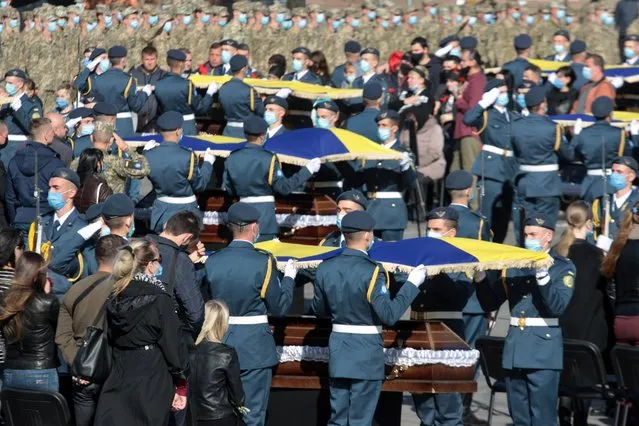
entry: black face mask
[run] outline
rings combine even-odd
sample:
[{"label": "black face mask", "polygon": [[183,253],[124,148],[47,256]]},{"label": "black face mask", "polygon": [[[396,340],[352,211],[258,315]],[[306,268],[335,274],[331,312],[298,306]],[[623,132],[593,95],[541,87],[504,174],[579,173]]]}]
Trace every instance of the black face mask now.
[{"label": "black face mask", "polygon": [[412,68],[412,66],[408,64],[402,63],[401,63],[399,67],[400,71],[402,74],[403,75],[407,75],[408,73]]},{"label": "black face mask", "polygon": [[417,54],[411,54],[411,62],[415,65],[419,64],[419,62],[423,59],[424,55],[424,53],[419,53]]}]

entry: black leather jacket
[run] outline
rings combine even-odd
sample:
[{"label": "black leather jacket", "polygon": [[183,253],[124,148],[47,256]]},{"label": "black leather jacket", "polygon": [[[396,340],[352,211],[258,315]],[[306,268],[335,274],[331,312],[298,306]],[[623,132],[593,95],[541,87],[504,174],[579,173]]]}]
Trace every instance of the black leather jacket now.
[{"label": "black leather jacket", "polygon": [[195,373],[190,376],[193,377],[192,389],[198,421],[221,419],[227,417],[235,415],[236,409],[244,404],[244,394],[241,383],[239,363],[236,351],[232,348],[221,343],[203,342],[196,347]]},{"label": "black leather jacket", "polygon": [[49,294],[37,294],[28,301],[24,308],[25,315],[22,322],[22,338],[16,342],[8,343],[6,348],[7,352],[4,368],[21,370],[32,369],[47,369],[56,368],[58,364],[55,340],[54,342],[60,304],[56,297],[51,293]]}]

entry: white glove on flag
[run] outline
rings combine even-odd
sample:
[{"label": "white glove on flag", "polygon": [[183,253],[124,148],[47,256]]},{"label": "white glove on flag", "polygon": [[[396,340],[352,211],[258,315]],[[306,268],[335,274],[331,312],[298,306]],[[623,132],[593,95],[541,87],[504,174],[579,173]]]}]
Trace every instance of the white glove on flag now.
[{"label": "white glove on flag", "polygon": [[304,166],[313,174],[317,173],[320,169],[321,165],[321,159],[317,158],[313,158]]},{"label": "white glove on flag", "polygon": [[574,126],[574,135],[579,135],[583,129],[583,123],[581,119],[582,118],[578,118]]},{"label": "white glove on flag", "polygon": [[408,277],[408,282],[412,284],[417,287],[418,287],[425,281],[426,275],[426,267],[423,265],[419,265],[411,271]]}]

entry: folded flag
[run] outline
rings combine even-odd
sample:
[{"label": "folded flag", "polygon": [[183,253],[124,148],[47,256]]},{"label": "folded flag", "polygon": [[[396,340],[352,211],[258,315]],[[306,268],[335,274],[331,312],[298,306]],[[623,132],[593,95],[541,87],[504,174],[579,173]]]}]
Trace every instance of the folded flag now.
[{"label": "folded flag", "polygon": [[[591,125],[596,121],[595,117],[589,114],[565,114],[561,115],[550,116],[549,118],[559,124],[566,126],[574,126],[578,119],[582,119],[582,126],[587,127]],[[633,120],[639,120],[639,113],[624,111],[613,111],[613,120],[611,121],[611,125],[622,128],[629,124]]]}]

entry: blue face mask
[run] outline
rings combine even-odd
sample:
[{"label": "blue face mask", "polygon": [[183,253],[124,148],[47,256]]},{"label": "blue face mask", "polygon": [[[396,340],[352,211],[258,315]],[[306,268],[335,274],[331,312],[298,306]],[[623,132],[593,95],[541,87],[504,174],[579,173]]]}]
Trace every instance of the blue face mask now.
[{"label": "blue face mask", "polygon": [[19,23],[18,19],[11,19],[9,24],[11,28],[17,28],[19,24]]},{"label": "blue face mask", "polygon": [[83,124],[80,132],[80,136],[87,136],[93,134],[94,129],[95,127],[93,123]]},{"label": "blue face mask", "polygon": [[455,22],[456,24],[460,24],[462,21],[462,16],[459,15],[455,17]]},{"label": "blue face mask", "polygon": [[527,16],[526,18],[526,22],[528,25],[532,25],[535,21],[535,17],[531,16]]},{"label": "blue face mask", "polygon": [[49,32],[55,32],[57,28],[57,23],[52,21],[48,23],[47,28]]},{"label": "blue face mask", "polygon": [[221,20],[219,21],[218,22],[218,23],[220,27],[224,27],[227,23],[227,20]]},{"label": "blue face mask", "polygon": [[469,18],[468,23],[468,24],[472,26],[476,25],[477,21],[477,17],[473,16]]},{"label": "blue face mask", "polygon": [[264,115],[264,119],[269,126],[277,122],[277,117],[274,111],[265,111]]},{"label": "blue face mask", "polygon": [[0,8],[6,8],[8,5],[8,1],[1,1],[0,4]]},{"label": "blue face mask", "polygon": [[330,127],[330,123],[328,119],[326,118],[318,118],[317,123],[317,127],[323,129],[327,129]]},{"label": "blue face mask", "polygon": [[554,87],[558,90],[561,90],[564,86],[564,85],[563,81],[558,78],[556,78],[552,83]]},{"label": "blue face mask", "polygon": [[509,96],[508,92],[503,92],[501,93],[500,93],[496,101],[496,104],[503,107],[507,106],[509,102]]},{"label": "blue face mask", "polygon": [[57,211],[63,208],[66,204],[62,193],[51,191],[50,190],[47,196],[47,201],[50,207]]},{"label": "blue face mask", "polygon": [[192,16],[190,15],[188,15],[183,17],[183,24],[187,26],[191,24],[192,22]]},{"label": "blue face mask", "polygon": [[293,22],[290,20],[286,20],[288,21],[285,21],[281,24],[282,28],[286,30],[290,30],[293,26]]},{"label": "blue face mask", "polygon": [[636,56],[635,49],[626,47],[625,49],[624,47],[624,56],[628,59],[630,59]]},{"label": "blue face mask", "polygon": [[66,19],[60,18],[62,19],[58,19],[57,22],[58,26],[61,26],[59,27],[64,28],[66,24]]},{"label": "blue face mask", "polygon": [[584,67],[582,70],[582,74],[585,79],[587,80],[591,80],[592,76],[592,72],[591,68],[587,67]]},{"label": "blue face mask", "polygon": [[377,16],[375,11],[370,11],[367,13],[367,17],[371,20],[372,20],[376,19],[376,15]]},{"label": "blue face mask", "polygon": [[204,24],[209,24],[211,19],[211,16],[207,14],[205,15],[204,15],[200,18],[200,22]]},{"label": "blue face mask", "polygon": [[360,63],[360,69],[362,73],[368,73],[372,68],[372,67],[369,62],[365,60],[361,60]]},{"label": "blue face mask", "polygon": [[389,128],[378,128],[377,131],[378,137],[381,142],[384,142],[388,141],[391,136],[391,129]]},{"label": "blue face mask", "polygon": [[338,214],[336,218],[336,226],[341,229],[341,227],[342,221],[345,215],[342,215]]},{"label": "blue face mask", "polygon": [[285,20],[285,14],[282,13],[278,13],[276,16],[276,22],[281,23]]},{"label": "blue face mask", "polygon": [[307,20],[305,19],[300,19],[297,24],[298,28],[302,29],[306,27],[307,25]]},{"label": "blue face mask", "polygon": [[392,22],[397,25],[398,24],[401,22],[401,16],[397,15],[394,15],[392,19]]},{"label": "blue face mask", "polygon": [[429,13],[431,16],[435,16],[437,13],[437,9],[436,7],[432,7],[429,9]]},{"label": "blue face mask", "polygon": [[494,18],[494,16],[492,14],[488,13],[484,15],[484,21],[487,23],[492,23]]},{"label": "blue face mask", "polygon": [[302,61],[297,59],[294,59],[292,63],[292,68],[293,68],[295,72],[299,72],[303,70],[304,65]]},{"label": "blue face mask", "polygon": [[105,72],[109,69],[110,65],[110,61],[108,59],[104,59],[102,60],[101,60],[98,66],[101,72]]},{"label": "blue face mask", "polygon": [[253,240],[254,243],[257,243],[259,241],[260,237],[260,232],[258,227],[258,231]]},{"label": "blue face mask", "polygon": [[325,22],[325,14],[321,13],[318,13],[316,17],[316,23],[321,23]]},{"label": "blue face mask", "polygon": [[360,24],[360,23],[359,19],[353,19],[351,22],[351,26],[354,28],[359,28]]},{"label": "blue face mask", "polygon": [[112,26],[112,18],[111,16],[107,16],[103,19],[105,19],[105,26],[108,28]]},{"label": "blue face mask", "polygon": [[526,109],[525,96],[524,94],[517,94],[516,99],[517,104],[519,105],[522,110],[525,109]]},{"label": "blue face mask", "polygon": [[80,22],[80,17],[78,16],[74,16],[72,20],[72,21],[74,25],[78,25]]},{"label": "blue face mask", "polygon": [[111,234],[111,232],[110,228],[106,227],[100,230],[100,238],[107,236]]},{"label": "blue face mask", "polygon": [[154,275],[156,278],[162,276],[163,272],[163,268],[161,264],[159,264],[156,273]]},{"label": "blue face mask", "polygon": [[561,9],[557,11],[556,16],[557,19],[563,19],[566,15],[566,11],[562,9]]},{"label": "blue face mask", "polygon": [[520,12],[513,12],[511,15],[513,19],[518,20],[519,20],[521,16]]},{"label": "blue face mask", "polygon": [[0,24],[0,34],[2,32],[4,28],[4,24]]},{"label": "blue face mask", "polygon": [[118,21],[122,21],[123,17],[123,15],[120,11],[117,15],[117,19]]},{"label": "blue face mask", "polygon": [[381,22],[381,26],[385,29],[388,29],[390,25],[390,24],[388,20],[384,20]]},{"label": "blue face mask", "polygon": [[159,17],[156,15],[151,15],[153,16],[149,16],[148,21],[149,24],[151,25],[155,25],[159,23]]},{"label": "blue face mask", "polygon": [[462,53],[460,48],[456,47],[452,49],[449,54],[456,57],[461,58]]},{"label": "blue face mask", "polygon": [[94,23],[88,23],[86,27],[86,28],[88,32],[92,32],[97,26],[97,22],[92,22]]},{"label": "blue face mask", "polygon": [[602,20],[602,21],[607,19],[609,16],[610,15],[606,12],[602,12],[600,15],[600,17]]},{"label": "blue face mask", "polygon": [[564,52],[565,50],[565,46],[560,44],[555,44],[553,47],[555,52],[558,54],[560,54]]},{"label": "blue face mask", "polygon": [[246,24],[248,22],[248,18],[246,14],[243,13],[239,15],[238,20],[241,24]]},{"label": "blue face mask", "polygon": [[410,16],[407,21],[409,25],[416,25],[417,23],[417,16]]},{"label": "blue face mask", "polygon": [[[136,222],[132,221],[131,226],[127,234],[128,238],[130,238],[134,235],[135,231],[135,223]],[[161,265],[160,266],[161,268]]]},{"label": "blue face mask", "polygon": [[129,24],[131,28],[136,29],[139,27],[139,21],[137,20],[131,20]]},{"label": "blue face mask", "polygon": [[603,20],[604,25],[609,26],[610,26],[614,25],[614,18],[610,16],[607,17],[607,18]]},{"label": "blue face mask", "polygon": [[570,17],[566,17],[565,20],[566,24],[570,25],[571,24],[574,22],[574,18],[569,16]]},{"label": "blue face mask", "polygon": [[30,22],[29,25],[29,29],[31,29],[35,28],[35,22]]},{"label": "blue face mask", "polygon": [[543,247],[540,239],[525,239],[525,240],[524,244],[526,249],[537,252],[541,252],[543,249]]},{"label": "blue face mask", "polygon": [[58,110],[64,110],[69,105],[69,101],[67,99],[63,98],[56,98],[56,106]]},{"label": "blue face mask", "polygon": [[619,173],[614,172],[610,175],[609,179],[610,185],[615,191],[618,191],[625,188],[627,184],[626,185],[626,180],[625,176]]},{"label": "blue face mask", "polygon": [[550,15],[548,14],[544,14],[543,17],[543,21],[546,22],[550,21]]},{"label": "blue face mask", "polygon": [[270,18],[267,16],[263,16],[260,21],[260,22],[262,25],[266,25],[270,22]]},{"label": "blue face mask", "polygon": [[338,29],[340,28],[341,24],[341,22],[339,21],[333,21],[332,24],[333,29],[337,30]]},{"label": "blue face mask", "polygon": [[421,91],[421,87],[417,85],[410,87],[410,90],[414,93],[412,94],[416,94],[420,92]]},{"label": "blue face mask", "polygon": [[18,90],[16,86],[14,84],[10,83],[6,83],[5,86],[5,92],[10,96],[12,96],[16,94]]},{"label": "blue face mask", "polygon": [[91,61],[87,58],[86,58],[82,61],[83,67],[89,66],[88,65]]},{"label": "blue face mask", "polygon": [[228,64],[233,56],[231,52],[226,50],[222,50],[221,54],[221,58],[224,64]]}]

